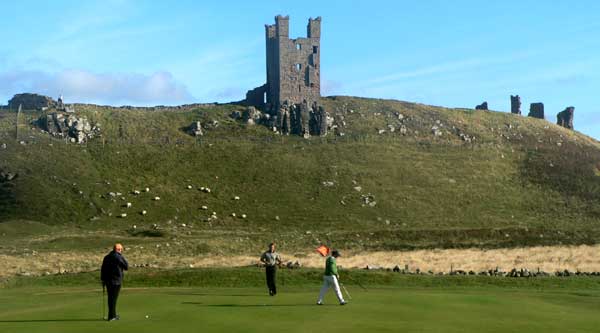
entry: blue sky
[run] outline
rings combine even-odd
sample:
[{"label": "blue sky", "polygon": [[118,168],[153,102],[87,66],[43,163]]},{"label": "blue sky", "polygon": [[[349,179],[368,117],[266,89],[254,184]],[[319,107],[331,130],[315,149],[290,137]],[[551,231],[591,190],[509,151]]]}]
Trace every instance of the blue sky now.
[{"label": "blue sky", "polygon": [[264,24],[272,24],[275,14],[290,14],[292,37],[305,36],[308,17],[323,16],[322,55],[322,94],[390,98],[451,107],[473,107],[486,99],[493,110],[506,111],[510,109],[509,94],[520,94],[526,113],[531,102],[545,102],[547,119],[554,122],[556,113],[571,105],[576,106],[575,127],[582,132],[600,139],[600,2],[596,1],[432,1],[284,1],[144,1],[122,0],[87,1],[21,1],[1,1],[0,41],[0,101],[6,101],[15,93],[27,91],[42,93],[55,97],[63,93],[67,102],[86,102],[117,105],[146,105],[241,100],[247,90],[265,82]]}]

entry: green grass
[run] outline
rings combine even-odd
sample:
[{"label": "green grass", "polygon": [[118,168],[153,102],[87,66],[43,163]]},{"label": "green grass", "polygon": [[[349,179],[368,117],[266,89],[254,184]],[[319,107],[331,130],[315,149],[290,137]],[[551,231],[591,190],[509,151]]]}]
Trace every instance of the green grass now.
[{"label": "green grass", "polygon": [[537,290],[525,287],[518,290],[491,287],[470,289],[431,287],[371,287],[366,291],[354,286],[347,286],[353,298],[346,307],[339,306],[331,292],[325,297],[326,306],[314,306],[319,288],[318,284],[304,287],[280,286],[280,293],[275,297],[267,296],[264,288],[251,287],[239,288],[196,287],[190,288],[139,288],[125,287],[118,302],[121,321],[108,323],[101,321],[101,293],[99,288],[48,288],[21,288],[2,290],[0,306],[0,331],[13,333],[58,332],[171,332],[175,331],[232,332],[263,332],[267,331],[306,332],[324,331],[335,332],[391,332],[406,331],[415,332],[511,332],[515,331],[572,332],[595,332],[600,321],[597,314],[600,309],[600,290]]},{"label": "green grass", "polygon": [[[207,106],[185,111],[145,111],[80,106],[77,112],[102,125],[103,136],[83,146],[63,143],[25,125],[40,113],[25,113],[20,123],[20,139],[27,142],[26,146],[14,143],[14,112],[0,111],[0,142],[8,142],[8,149],[0,151],[0,167],[20,174],[16,182],[0,185],[0,252],[17,253],[24,247],[39,251],[88,250],[117,239],[134,246],[177,241],[181,245],[159,250],[165,255],[255,253],[274,239],[289,252],[304,252],[322,242],[350,250],[390,250],[424,248],[497,247],[568,244],[596,244],[600,239],[600,179],[598,172],[600,145],[593,139],[540,120],[503,113],[441,108],[403,102],[345,97],[323,98],[324,105],[337,118],[344,116],[346,137],[304,138],[276,136],[262,126],[248,127],[228,118],[228,114],[242,107],[234,105]],[[220,125],[201,138],[191,138],[180,129],[197,120],[220,120]],[[397,132],[377,135],[377,129],[401,125],[395,113],[403,113],[408,133],[405,137]],[[377,202],[375,208],[363,205],[361,195],[372,194]],[[441,122],[444,134],[433,138],[431,127]],[[149,187],[152,192],[135,197],[129,192]],[[471,144],[461,141],[460,132],[476,138]],[[107,197],[108,192],[122,192],[125,199]],[[210,195],[197,190],[204,185],[214,190]],[[205,221],[214,210],[219,220]],[[322,186],[323,181],[334,181],[333,187]],[[158,224],[160,233],[155,232],[152,224]],[[130,201],[134,208],[122,207]],[[127,219],[116,218],[126,212]]]},{"label": "green grass", "polygon": [[150,332],[192,331],[215,332],[260,332],[284,329],[291,332],[311,332],[325,330],[334,332],[395,331],[446,332],[499,332],[527,330],[550,332],[594,332],[600,322],[597,313],[600,308],[600,279],[590,277],[517,279],[475,276],[415,276],[383,271],[341,270],[341,278],[351,296],[345,298],[351,303],[344,307],[339,306],[330,290],[322,307],[314,305],[320,287],[322,271],[312,269],[278,270],[278,296],[267,297],[263,270],[258,268],[240,268],[160,270],[135,268],[127,273],[119,302],[120,322],[102,322],[102,295],[97,272],[39,277],[14,277],[0,285],[0,332],[26,332]]}]

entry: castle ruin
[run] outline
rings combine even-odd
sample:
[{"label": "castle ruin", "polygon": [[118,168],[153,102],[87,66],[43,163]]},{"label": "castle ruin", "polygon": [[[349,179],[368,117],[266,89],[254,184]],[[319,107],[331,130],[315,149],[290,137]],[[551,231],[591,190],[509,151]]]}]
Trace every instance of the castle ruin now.
[{"label": "castle ruin", "polygon": [[267,81],[265,85],[249,91],[246,96],[246,104],[267,110],[272,109],[277,110],[284,104],[302,104],[305,100],[309,106],[320,100],[320,52],[321,18],[309,19],[306,38],[289,39],[289,16],[275,16],[275,25],[265,25],[266,41],[266,71]]},{"label": "castle ruin", "polygon": [[250,107],[255,107],[264,111],[268,120],[262,122],[283,134],[298,134],[307,138],[311,135],[323,136],[327,134],[328,127],[327,122],[328,114],[319,104],[320,96],[320,56],[321,18],[309,19],[307,29],[307,37],[289,39],[289,16],[277,15],[275,19],[275,25],[265,25],[266,49],[266,71],[267,83],[247,92],[245,104]]}]

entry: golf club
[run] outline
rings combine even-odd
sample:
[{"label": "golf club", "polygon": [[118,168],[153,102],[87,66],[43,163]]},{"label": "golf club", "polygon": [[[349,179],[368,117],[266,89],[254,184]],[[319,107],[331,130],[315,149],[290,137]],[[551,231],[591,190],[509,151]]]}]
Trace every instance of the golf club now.
[{"label": "golf club", "polygon": [[341,286],[350,300],[352,300],[352,298],[345,286],[344,284],[340,283]]}]

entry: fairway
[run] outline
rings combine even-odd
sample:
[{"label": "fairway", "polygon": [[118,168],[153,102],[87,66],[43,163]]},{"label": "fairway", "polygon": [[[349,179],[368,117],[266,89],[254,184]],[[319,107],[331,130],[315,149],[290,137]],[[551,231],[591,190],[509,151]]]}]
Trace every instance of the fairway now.
[{"label": "fairway", "polygon": [[101,293],[99,289],[67,288],[3,289],[0,298],[0,333],[67,332],[107,332],[109,327],[111,332],[246,332],[284,331],[289,332],[364,332],[368,331],[385,332],[409,331],[414,332],[512,332],[524,330],[551,332],[597,332],[600,324],[600,292],[535,291],[504,290],[495,288],[488,290],[381,288],[364,290],[352,286],[349,290],[353,298],[347,306],[339,306],[330,291],[324,306],[314,305],[319,288],[300,288],[282,291],[275,297],[269,297],[262,288],[227,289],[223,288],[125,288],[119,303],[121,320],[117,322],[101,322]]}]

